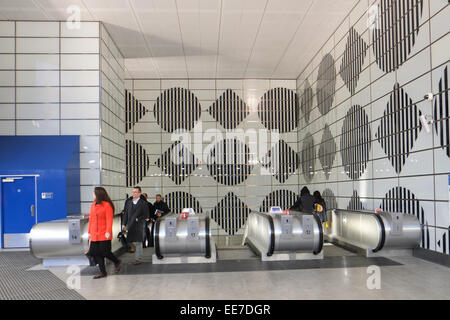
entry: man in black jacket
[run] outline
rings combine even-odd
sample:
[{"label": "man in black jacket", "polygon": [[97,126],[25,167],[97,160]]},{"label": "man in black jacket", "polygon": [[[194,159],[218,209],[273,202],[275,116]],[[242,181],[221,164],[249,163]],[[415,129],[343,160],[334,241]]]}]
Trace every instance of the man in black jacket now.
[{"label": "man in black jacket", "polygon": [[156,213],[156,218],[159,218],[165,215],[170,212],[170,210],[167,204],[163,201],[162,200],[162,196],[159,194],[157,194],[156,197],[156,201],[154,204],[155,210],[156,210],[160,211]]},{"label": "man in black jacket", "polygon": [[298,199],[290,209],[290,210],[303,212],[306,213],[313,213],[315,200],[313,196],[310,193],[309,189],[305,186],[304,186],[301,191],[299,199]]},{"label": "man in black jacket", "polygon": [[144,239],[143,244],[143,248],[149,247],[153,247],[153,239],[150,232],[149,225],[153,223],[155,220],[155,209],[152,203],[149,201],[147,193],[142,193],[145,198],[147,202],[149,209],[149,218],[150,219],[146,220],[145,226]]},{"label": "man in black jacket", "polygon": [[149,219],[149,208],[148,203],[144,196],[142,195],[140,187],[137,186],[133,188],[132,197],[128,198],[125,203],[122,221],[123,226],[122,227],[123,231],[128,230],[127,235],[127,241],[135,246],[135,265],[141,264],[142,257],[144,233],[145,221]]},{"label": "man in black jacket", "polygon": [[149,245],[150,247],[154,247],[154,228],[156,220],[170,212],[170,210],[167,204],[163,201],[162,200],[162,196],[159,194],[157,194],[155,203],[153,205],[153,212],[150,212],[150,217],[152,221],[152,222]]}]

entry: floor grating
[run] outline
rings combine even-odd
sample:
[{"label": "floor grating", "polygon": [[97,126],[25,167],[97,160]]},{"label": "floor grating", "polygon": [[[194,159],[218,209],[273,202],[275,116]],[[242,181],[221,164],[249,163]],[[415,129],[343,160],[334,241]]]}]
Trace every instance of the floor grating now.
[{"label": "floor grating", "polygon": [[0,253],[0,300],[83,300],[84,298],[74,290],[67,288],[66,283],[61,280],[48,270],[42,270],[34,271],[26,270],[42,262],[31,256],[29,252],[24,251],[14,252],[6,252],[4,251]]}]

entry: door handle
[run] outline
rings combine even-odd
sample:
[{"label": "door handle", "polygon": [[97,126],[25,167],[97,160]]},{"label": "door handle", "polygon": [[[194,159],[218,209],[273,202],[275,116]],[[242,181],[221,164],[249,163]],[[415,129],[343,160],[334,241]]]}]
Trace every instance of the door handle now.
[{"label": "door handle", "polygon": [[30,208],[32,218],[33,216],[34,218],[34,211],[35,207],[33,203]]}]

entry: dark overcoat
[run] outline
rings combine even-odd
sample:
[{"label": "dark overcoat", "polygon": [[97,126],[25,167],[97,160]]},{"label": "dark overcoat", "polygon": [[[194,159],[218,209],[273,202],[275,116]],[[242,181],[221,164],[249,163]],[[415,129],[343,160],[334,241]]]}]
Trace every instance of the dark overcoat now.
[{"label": "dark overcoat", "polygon": [[144,197],[140,198],[136,205],[133,204],[132,196],[125,201],[124,211],[122,221],[122,225],[126,226],[127,230],[127,242],[142,242],[144,238],[144,234],[145,222],[149,217],[149,208],[148,203]]}]

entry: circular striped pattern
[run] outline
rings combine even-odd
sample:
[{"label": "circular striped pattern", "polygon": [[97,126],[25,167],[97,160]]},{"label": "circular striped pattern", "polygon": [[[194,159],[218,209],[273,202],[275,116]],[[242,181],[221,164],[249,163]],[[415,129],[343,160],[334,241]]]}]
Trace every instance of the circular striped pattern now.
[{"label": "circular striped pattern", "polygon": [[327,54],[323,57],[319,67],[317,81],[316,94],[319,111],[323,115],[327,114],[330,110],[333,102],[335,93],[336,77],[336,71],[335,62],[331,54]]},{"label": "circular striped pattern", "polygon": [[339,74],[345,83],[351,94],[355,94],[357,84],[365,59],[366,55],[367,45],[354,28],[350,28],[344,53],[341,63],[340,70]]},{"label": "circular striped pattern", "polygon": [[230,185],[234,185],[239,184],[246,180],[254,165],[249,164],[251,157],[250,150],[247,145],[236,139],[226,139],[217,143],[211,150],[207,159],[207,167],[212,177],[221,184]]},{"label": "circular striped pattern", "polygon": [[386,109],[383,114],[377,131],[375,134],[378,141],[390,160],[392,165],[397,173],[400,173],[405,164],[410,152],[413,147],[415,142],[418,138],[419,132],[423,129],[419,119],[421,112],[417,106],[403,89],[396,83],[392,92]]},{"label": "circular striped pattern", "polygon": [[173,132],[178,129],[192,130],[201,115],[201,107],[197,98],[190,90],[176,87],[177,88],[171,88],[166,90],[158,97],[153,110],[156,121],[166,132]]},{"label": "circular striped pattern", "polygon": [[275,88],[268,91],[264,94],[258,106],[258,112],[261,123],[269,130],[278,130],[282,133],[289,132],[297,127],[298,102],[297,95],[294,90],[279,87],[281,88]]},{"label": "circular striped pattern", "polygon": [[301,154],[301,161],[302,171],[306,181],[310,183],[314,175],[315,163],[315,154],[314,141],[312,135],[309,133],[307,133],[303,141],[303,144]]},{"label": "circular striped pattern", "polygon": [[247,219],[248,215],[251,211],[246,204],[239,199],[233,192],[229,192],[212,210],[210,214],[211,218],[229,235],[234,235],[244,226]]},{"label": "circular striped pattern", "polygon": [[331,189],[327,188],[323,190],[322,196],[325,201],[327,210],[338,209],[338,207],[336,197]]},{"label": "circular striped pattern", "polygon": [[342,134],[340,144],[342,162],[347,175],[353,180],[357,180],[364,172],[368,163],[371,145],[371,132],[368,117],[363,108],[358,105],[353,105],[348,111],[345,117],[342,129]]},{"label": "circular striped pattern", "polygon": [[246,103],[231,89],[227,89],[211,106],[208,110],[211,116],[219,122],[224,128],[229,129],[235,129],[245,118],[249,113],[249,109]]},{"label": "circular striped pattern", "polygon": [[300,108],[302,112],[307,123],[309,122],[310,114],[313,107],[313,91],[310,84],[308,80],[306,78],[303,93],[301,99]]},{"label": "circular striped pattern", "polygon": [[399,68],[408,57],[415,43],[419,30],[420,20],[423,10],[423,0],[405,0],[401,1],[381,0],[378,6],[379,15],[376,20],[376,24],[373,29],[372,33],[373,37],[373,49],[378,66],[385,72],[390,72]]},{"label": "circular striped pattern", "polygon": [[322,165],[323,171],[326,178],[328,180],[331,173],[332,166],[336,155],[336,144],[335,142],[328,124],[325,124],[324,128],[321,142],[319,147],[318,156],[319,160]]},{"label": "circular striped pattern", "polygon": [[450,119],[449,96],[449,91],[448,66],[446,66],[440,79],[438,84],[438,88],[439,94],[435,97],[434,108],[434,121],[435,131],[438,136],[438,143],[440,144],[441,148],[445,150],[447,157],[450,157]]}]

